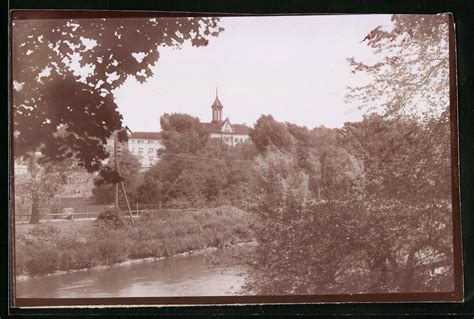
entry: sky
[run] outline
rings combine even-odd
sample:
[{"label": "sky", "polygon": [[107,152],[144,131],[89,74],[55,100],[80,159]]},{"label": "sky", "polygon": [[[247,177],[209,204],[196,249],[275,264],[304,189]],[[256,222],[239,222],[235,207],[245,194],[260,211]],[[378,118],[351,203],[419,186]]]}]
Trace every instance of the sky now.
[{"label": "sky", "polygon": [[154,75],[142,85],[131,77],[114,92],[116,102],[127,126],[133,131],[160,131],[159,118],[164,113],[186,113],[199,118],[203,122],[211,122],[211,105],[215,98],[217,87],[219,98],[223,105],[223,118],[228,117],[231,123],[245,123],[251,127],[262,114],[270,114],[278,121],[293,123],[311,128],[323,125],[327,127],[342,127],[345,121],[359,121],[362,117],[361,112],[354,107],[343,102],[347,87],[361,82],[360,78],[352,74],[347,59],[352,56],[366,60],[373,58],[373,52],[360,41],[373,29],[379,25],[390,28],[390,15],[335,15],[329,16],[245,17],[223,17],[219,23],[225,30],[217,37],[212,37],[206,47],[193,48],[188,42],[181,49],[161,48],[159,61],[154,68]]}]

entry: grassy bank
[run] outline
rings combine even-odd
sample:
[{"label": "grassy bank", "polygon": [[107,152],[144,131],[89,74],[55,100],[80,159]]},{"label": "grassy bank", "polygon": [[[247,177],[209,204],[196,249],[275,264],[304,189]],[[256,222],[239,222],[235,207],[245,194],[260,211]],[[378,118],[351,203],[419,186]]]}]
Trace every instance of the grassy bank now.
[{"label": "grassy bank", "polygon": [[180,253],[210,247],[219,247],[252,240],[253,234],[251,227],[253,223],[250,214],[234,207],[225,206],[217,208],[182,212],[171,211],[158,213],[136,219],[136,226],[132,227],[127,221],[120,228],[111,223],[100,221],[79,222],[79,221],[42,224],[34,226],[30,225],[18,225],[16,229],[16,265],[17,275],[41,275],[60,270],[70,270],[88,268],[103,265],[112,265],[126,260],[153,257],[167,257]]}]

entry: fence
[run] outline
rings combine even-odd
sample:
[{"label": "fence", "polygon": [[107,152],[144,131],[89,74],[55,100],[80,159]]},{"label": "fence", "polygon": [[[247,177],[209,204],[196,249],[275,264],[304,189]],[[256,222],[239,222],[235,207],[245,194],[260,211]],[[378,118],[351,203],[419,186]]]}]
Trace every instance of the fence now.
[{"label": "fence", "polygon": [[[86,202],[76,202],[66,207],[65,205],[59,206],[47,213],[40,214],[40,220],[45,221],[85,220],[97,219],[100,214],[108,210],[113,210],[115,209],[113,205],[105,205],[89,204]],[[132,216],[137,217],[144,213],[148,213],[152,214],[158,212],[168,211],[173,212],[179,212],[194,211],[201,208],[209,208],[221,206],[223,204],[215,203],[207,203],[203,206],[197,205],[191,206],[191,203],[179,203],[171,204],[167,203],[143,204],[138,202],[131,204],[131,208]],[[25,223],[29,222],[31,215],[31,207],[16,205],[15,208],[15,223]],[[122,213],[128,216],[129,212],[128,208],[124,203],[120,203],[119,208]],[[248,203],[229,203],[232,205],[239,207],[248,206]]]},{"label": "fence", "polygon": [[[40,215],[40,220],[46,222],[55,222],[71,220],[94,220],[98,218],[100,214],[108,210],[114,210],[114,207],[109,205],[87,205],[84,212],[77,212],[73,210],[64,209],[62,213],[48,213]],[[171,212],[190,212],[195,211],[199,208],[172,208],[164,207],[160,204],[135,204],[131,211],[123,207],[119,207],[120,209],[119,214],[126,217],[130,216],[130,212],[132,217],[136,218],[144,214],[151,214]],[[15,222],[19,224],[29,222],[31,215],[30,213],[17,216]]]},{"label": "fence", "polygon": [[[75,207],[58,207],[54,209],[48,213],[41,213],[40,216],[41,220],[61,220],[74,218],[78,219],[91,218],[96,218],[103,212],[109,209],[113,209],[113,206],[107,205],[81,205],[79,206],[75,205]],[[31,216],[31,207],[15,206],[15,222],[19,223],[24,222],[28,222]]]}]

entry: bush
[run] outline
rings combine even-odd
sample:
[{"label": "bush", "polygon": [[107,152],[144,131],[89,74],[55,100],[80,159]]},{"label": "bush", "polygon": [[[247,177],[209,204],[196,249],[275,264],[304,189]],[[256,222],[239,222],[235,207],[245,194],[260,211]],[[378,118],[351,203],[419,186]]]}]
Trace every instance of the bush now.
[{"label": "bush", "polygon": [[24,261],[25,263],[25,268],[26,272],[34,276],[43,274],[47,273],[51,273],[58,270],[59,264],[59,254],[58,250],[54,247],[45,245],[35,245],[27,248],[26,254],[27,256]]},{"label": "bush", "polygon": [[97,217],[97,221],[99,221],[115,227],[119,227],[123,226],[124,223],[117,212],[109,210],[103,212]]},{"label": "bush", "polygon": [[95,242],[93,247],[97,252],[98,258],[101,264],[106,265],[112,265],[126,260],[128,256],[128,248],[123,240],[118,240],[118,238],[105,238]]}]

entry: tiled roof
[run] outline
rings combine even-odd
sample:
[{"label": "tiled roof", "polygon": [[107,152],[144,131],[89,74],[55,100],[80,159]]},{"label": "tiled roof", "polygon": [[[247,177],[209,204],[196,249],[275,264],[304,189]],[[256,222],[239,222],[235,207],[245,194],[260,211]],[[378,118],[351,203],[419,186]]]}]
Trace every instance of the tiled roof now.
[{"label": "tiled roof", "polygon": [[[222,126],[224,122],[220,123],[202,123],[207,133],[221,133]],[[239,134],[248,135],[250,131],[250,128],[244,124],[231,124],[232,129],[234,134]]]},{"label": "tiled roof", "polygon": [[202,123],[202,124],[204,128],[207,133],[220,133],[222,128],[223,122],[219,123]]},{"label": "tiled roof", "polygon": [[244,134],[248,135],[250,132],[250,128],[244,124],[231,124],[232,128],[233,128],[234,134]]},{"label": "tiled roof", "polygon": [[[129,139],[154,140],[161,140],[162,136],[161,132],[134,132],[129,135]],[[219,123],[202,123],[204,128],[207,133],[221,133],[222,125],[225,123],[223,122]],[[250,128],[244,124],[231,124],[232,129],[234,134],[241,134],[248,135],[250,131]]]},{"label": "tiled roof", "polygon": [[129,139],[135,139],[154,140],[160,140],[162,139],[161,132],[134,132],[129,135]]}]

